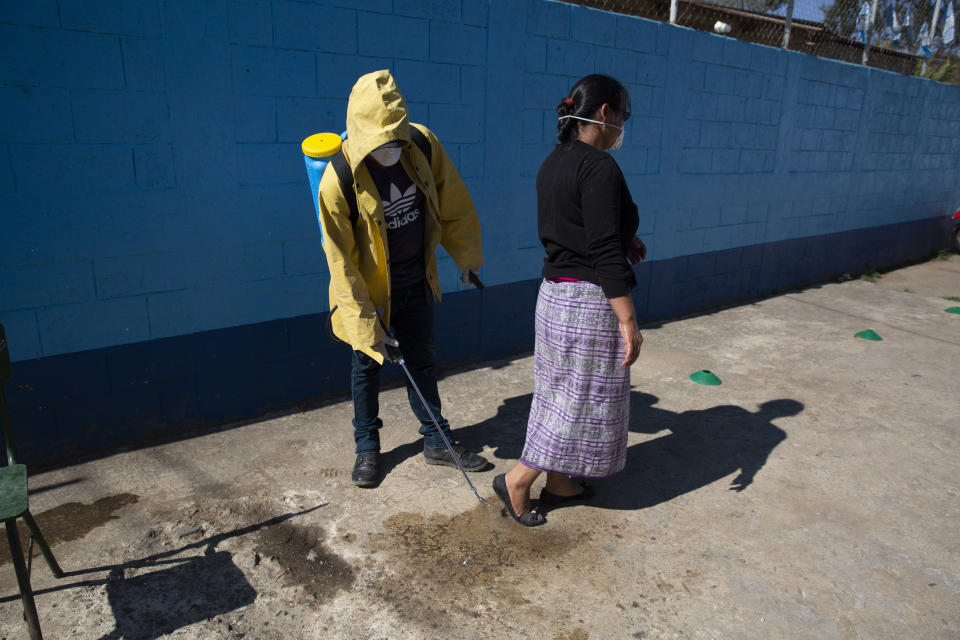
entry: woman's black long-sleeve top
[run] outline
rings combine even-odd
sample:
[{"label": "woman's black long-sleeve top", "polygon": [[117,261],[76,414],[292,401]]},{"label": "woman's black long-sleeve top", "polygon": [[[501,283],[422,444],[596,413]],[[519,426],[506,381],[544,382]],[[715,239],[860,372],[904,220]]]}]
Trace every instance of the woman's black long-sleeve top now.
[{"label": "woman's black long-sleeve top", "polygon": [[538,232],[546,253],[542,275],[546,278],[575,278],[599,285],[608,299],[627,295],[637,283],[626,254],[639,223],[638,212],[620,168],[609,154],[578,140],[569,143],[559,144],[544,161],[537,176]]}]

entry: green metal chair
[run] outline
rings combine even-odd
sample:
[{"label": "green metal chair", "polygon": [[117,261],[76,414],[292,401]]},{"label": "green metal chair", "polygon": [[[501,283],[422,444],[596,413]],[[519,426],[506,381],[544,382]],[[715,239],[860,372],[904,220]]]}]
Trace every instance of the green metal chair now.
[{"label": "green metal chair", "polygon": [[63,573],[29,510],[26,466],[16,463],[15,446],[4,393],[3,386],[13,375],[3,324],[0,324],[0,416],[7,455],[7,465],[0,467],[0,518],[5,526],[24,610],[24,616],[32,640],[43,640],[30,581],[30,570],[25,561],[16,520],[22,517],[31,534],[30,554],[32,557],[32,544],[35,540],[55,577],[62,577]]}]

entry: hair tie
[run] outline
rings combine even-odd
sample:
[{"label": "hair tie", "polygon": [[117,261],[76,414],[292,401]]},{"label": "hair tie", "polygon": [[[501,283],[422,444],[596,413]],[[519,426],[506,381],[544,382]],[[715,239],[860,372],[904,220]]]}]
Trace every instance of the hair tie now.
[{"label": "hair tie", "polygon": [[565,104],[572,107],[574,104],[573,98],[567,97],[561,101]]}]

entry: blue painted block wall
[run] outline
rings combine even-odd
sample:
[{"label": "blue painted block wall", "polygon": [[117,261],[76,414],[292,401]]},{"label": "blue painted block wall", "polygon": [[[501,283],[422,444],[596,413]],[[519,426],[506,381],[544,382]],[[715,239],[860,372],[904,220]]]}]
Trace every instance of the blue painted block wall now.
[{"label": "blue painted block wall", "polygon": [[[484,294],[465,291],[445,254],[440,260],[443,289],[451,294],[438,306],[438,354],[448,364],[468,357],[496,357],[532,343],[530,320],[543,249],[536,238],[534,181],[538,166],[555,142],[555,106],[580,75],[601,71],[618,77],[632,92],[633,114],[623,149],[615,153],[641,211],[640,235],[649,246],[635,297],[642,316],[660,318],[724,300],[760,294],[838,272],[920,258],[944,243],[934,222],[960,206],[960,88],[763,47],[710,34],[547,0],[144,0],[98,11],[86,2],[4,3],[0,8],[0,310],[20,377],[44,381],[49,394],[18,394],[12,406],[56,430],[61,443],[109,442],[119,436],[85,434],[97,411],[114,411],[118,424],[141,424],[142,430],[226,419],[301,398],[344,390],[343,353],[325,340],[326,287],[329,280],[299,151],[300,139],[318,130],[343,130],[349,88],[362,72],[392,68],[411,108],[411,118],[435,130],[472,191],[484,229]],[[245,405],[225,390],[254,386],[221,351],[262,335],[279,355],[250,356],[263,381]],[[64,380],[90,362],[146,381],[135,399],[123,385],[104,380],[77,390]],[[884,242],[881,252],[862,245],[858,237]],[[124,423],[122,407],[141,407]],[[192,353],[182,362],[159,353]]]}]

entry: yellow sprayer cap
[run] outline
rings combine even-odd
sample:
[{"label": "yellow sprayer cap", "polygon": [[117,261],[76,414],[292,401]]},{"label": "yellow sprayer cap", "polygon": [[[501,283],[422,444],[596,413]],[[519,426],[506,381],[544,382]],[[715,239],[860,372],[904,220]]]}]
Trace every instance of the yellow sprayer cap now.
[{"label": "yellow sprayer cap", "polygon": [[342,144],[342,139],[338,134],[325,132],[311,135],[303,140],[301,145],[303,153],[307,156],[315,158],[322,158],[334,155],[339,152]]}]

